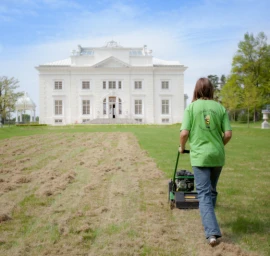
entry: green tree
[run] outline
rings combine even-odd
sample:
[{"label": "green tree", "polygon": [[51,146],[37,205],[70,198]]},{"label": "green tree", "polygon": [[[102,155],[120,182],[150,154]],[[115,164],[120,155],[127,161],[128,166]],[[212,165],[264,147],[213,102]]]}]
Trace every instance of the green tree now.
[{"label": "green tree", "polygon": [[224,86],[226,82],[226,78],[225,75],[222,75],[220,78],[216,75],[208,75],[207,77],[211,82],[214,88],[214,99],[217,101],[221,101],[221,96],[220,92],[222,87]]},{"label": "green tree", "polygon": [[[260,95],[260,102],[251,105],[254,107],[254,122],[257,116],[257,109],[262,107],[265,104],[269,103],[270,87],[269,78],[270,80],[270,47],[267,43],[267,38],[263,32],[261,32],[255,38],[252,34],[246,33],[244,36],[244,41],[240,41],[238,45],[238,50],[233,58],[231,74],[237,76],[237,80],[239,84],[243,87],[244,91],[247,90],[246,95],[248,95],[251,91],[256,92],[256,95]],[[257,88],[256,90],[251,89],[250,86],[253,86]]]},{"label": "green tree", "polygon": [[220,96],[219,81],[219,77],[216,75],[208,75],[207,77],[211,82],[214,88],[214,99],[218,101],[220,100]]},{"label": "green tree", "polygon": [[249,125],[250,113],[251,109],[257,109],[259,105],[260,107],[263,100],[262,94],[259,88],[253,85],[252,80],[252,78],[246,77],[244,80],[244,88],[242,91],[241,96],[242,106],[247,109],[247,117],[248,127]]},{"label": "green tree", "polygon": [[29,114],[22,114],[22,122],[25,123],[29,123],[31,118]]},{"label": "green tree", "polygon": [[236,110],[240,107],[242,102],[241,99],[242,99],[241,96],[243,89],[238,85],[237,81],[237,77],[234,75],[230,76],[227,81],[224,85],[221,90],[221,95],[222,103],[231,114],[232,114],[234,122],[236,119]]},{"label": "green tree", "polygon": [[221,90],[226,83],[226,76],[223,74],[220,78],[220,88]]},{"label": "green tree", "polygon": [[23,94],[20,92],[15,92],[15,90],[19,87],[18,82],[19,81],[13,78],[9,78],[5,76],[1,76],[3,77],[0,77],[0,113],[2,117],[2,124],[6,118],[7,114],[14,110],[15,109],[15,105],[17,98],[21,96]]},{"label": "green tree", "polygon": [[208,75],[208,77],[207,77],[211,82],[214,87],[214,89],[218,89],[219,87],[219,77],[216,75]]}]

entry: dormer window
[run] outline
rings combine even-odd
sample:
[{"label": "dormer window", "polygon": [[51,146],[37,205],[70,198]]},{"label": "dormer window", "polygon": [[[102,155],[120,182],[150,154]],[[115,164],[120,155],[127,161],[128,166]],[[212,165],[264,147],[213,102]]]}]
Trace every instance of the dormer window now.
[{"label": "dormer window", "polygon": [[131,50],[130,52],[130,56],[143,56],[142,51],[143,50]]},{"label": "dormer window", "polygon": [[80,53],[80,55],[93,56],[94,56],[94,51],[90,49],[85,49],[83,47]]}]

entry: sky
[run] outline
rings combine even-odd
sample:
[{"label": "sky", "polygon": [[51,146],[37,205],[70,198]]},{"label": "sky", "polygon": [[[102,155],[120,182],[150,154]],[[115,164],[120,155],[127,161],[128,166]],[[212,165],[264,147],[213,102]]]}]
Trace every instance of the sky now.
[{"label": "sky", "polygon": [[189,68],[185,72],[185,92],[191,101],[195,84],[198,78],[210,75],[229,75],[231,68],[232,59],[238,48],[238,43],[243,40],[245,33],[251,33],[256,36],[260,32],[264,32],[268,38],[268,45],[270,41],[270,0],[87,0],[0,0],[0,76],[15,77],[19,82],[19,91],[26,91],[37,106],[37,116],[39,111],[39,90],[38,71],[34,68],[42,64],[67,58],[71,55],[71,50],[76,49],[79,44],[83,47],[102,47],[109,41],[114,40],[124,47],[141,47],[146,44],[155,58],[178,61]]}]

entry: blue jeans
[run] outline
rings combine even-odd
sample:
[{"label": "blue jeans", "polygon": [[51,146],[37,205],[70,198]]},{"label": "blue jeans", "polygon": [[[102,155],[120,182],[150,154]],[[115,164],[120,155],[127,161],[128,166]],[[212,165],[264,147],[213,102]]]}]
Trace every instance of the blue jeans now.
[{"label": "blue jeans", "polygon": [[202,223],[204,227],[205,233],[206,239],[214,234],[217,238],[222,236],[217,221],[214,209],[216,204],[217,194],[216,188],[217,184],[222,168],[223,167],[198,167],[192,166],[194,173],[195,180],[196,186],[196,190],[198,194],[200,214],[202,219]]}]

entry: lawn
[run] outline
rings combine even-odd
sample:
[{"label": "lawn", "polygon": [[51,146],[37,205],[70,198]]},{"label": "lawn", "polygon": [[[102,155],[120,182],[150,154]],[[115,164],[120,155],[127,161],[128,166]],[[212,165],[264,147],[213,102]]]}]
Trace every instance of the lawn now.
[{"label": "lawn", "polygon": [[[259,122],[258,124],[251,124],[249,129],[246,125],[240,124],[233,124],[233,137],[230,143],[226,147],[226,164],[223,170],[218,187],[219,195],[217,206],[217,213],[220,225],[225,238],[237,244],[246,250],[260,253],[262,255],[270,255],[270,225],[269,190],[270,174],[269,170],[270,160],[269,156],[270,150],[270,130],[261,130]],[[27,136],[37,134],[71,133],[108,132],[131,132],[135,134],[142,149],[146,150],[149,156],[153,158],[161,170],[165,172],[168,178],[172,175],[174,168],[178,145],[180,124],[176,125],[160,126],[140,125],[136,126],[132,125],[112,125],[114,126],[83,125],[56,127],[5,127],[0,130],[0,147],[4,146],[4,139],[10,138],[16,136]],[[189,155],[184,155],[180,157],[179,168],[190,170]]]}]

